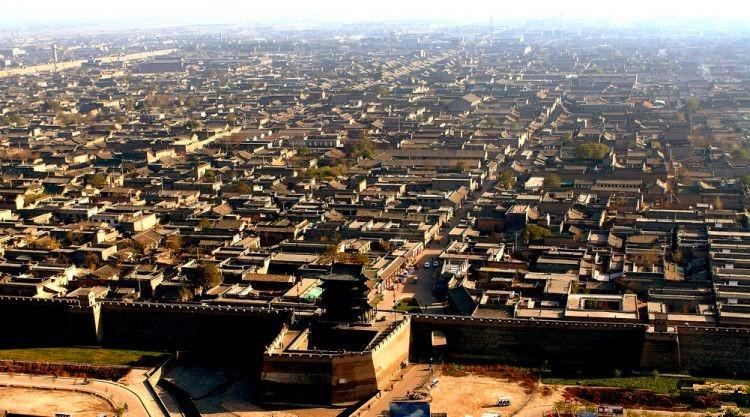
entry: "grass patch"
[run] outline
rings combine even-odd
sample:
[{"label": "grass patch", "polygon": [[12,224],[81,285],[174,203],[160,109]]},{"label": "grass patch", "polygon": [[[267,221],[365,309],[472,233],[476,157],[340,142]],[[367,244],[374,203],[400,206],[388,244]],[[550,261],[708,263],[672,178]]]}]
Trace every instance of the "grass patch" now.
[{"label": "grass patch", "polygon": [[546,384],[561,385],[575,385],[595,387],[608,387],[630,389],[639,389],[648,390],[660,394],[672,394],[678,392],[678,383],[682,378],[658,376],[624,376],[620,377],[577,378],[543,378],[542,382]]},{"label": "grass patch", "polygon": [[692,378],[686,378],[663,376],[650,376],[642,375],[640,376],[600,377],[570,377],[566,378],[548,377],[543,377],[542,382],[546,384],[595,387],[606,387],[639,390],[648,390],[658,394],[674,394],[679,393],[678,382],[685,379],[704,380],[715,383],[735,385],[746,385],[750,384],[749,380],[739,379],[715,378],[694,377]]},{"label": "grass patch", "polygon": [[150,366],[157,362],[164,354],[160,352],[139,351],[114,349],[82,348],[68,347],[56,347],[52,348],[33,348],[11,349],[0,349],[0,360],[5,360],[52,363],[70,363],[94,365],[123,365],[134,366],[145,365]]},{"label": "grass patch", "polygon": [[418,301],[414,298],[405,298],[400,300],[398,304],[395,306],[394,310],[398,311],[407,312],[417,312],[421,311],[421,307],[419,305]]}]

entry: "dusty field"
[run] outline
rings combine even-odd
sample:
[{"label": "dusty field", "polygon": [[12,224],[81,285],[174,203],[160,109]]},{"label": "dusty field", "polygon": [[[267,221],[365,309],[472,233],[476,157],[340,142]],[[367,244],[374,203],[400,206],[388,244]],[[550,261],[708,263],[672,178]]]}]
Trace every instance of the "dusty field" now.
[{"label": "dusty field", "polygon": [[[443,375],[438,375],[439,383],[437,387],[432,390],[432,399],[431,412],[446,412],[450,416],[467,416],[479,417],[485,412],[498,412],[504,417],[515,415],[519,417],[541,417],[543,411],[551,409],[554,403],[562,399],[562,390],[557,387],[550,387],[552,392],[544,396],[539,389],[534,395],[527,394],[525,389],[520,383],[484,376],[470,375],[458,377]],[[508,407],[498,407],[494,405],[500,396],[511,397],[512,405]]]},{"label": "dusty field", "polygon": [[10,411],[33,414],[46,415],[52,415],[56,412],[68,412],[73,414],[77,417],[95,417],[101,413],[113,413],[113,409],[107,401],[94,395],[60,390],[47,390],[0,387],[0,411]]}]

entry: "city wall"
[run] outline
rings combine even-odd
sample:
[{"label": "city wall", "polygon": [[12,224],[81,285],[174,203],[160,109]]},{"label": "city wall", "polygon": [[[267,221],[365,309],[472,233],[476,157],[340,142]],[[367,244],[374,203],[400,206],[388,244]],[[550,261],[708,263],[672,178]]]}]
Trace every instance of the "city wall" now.
[{"label": "city wall", "polygon": [[[59,71],[78,68],[90,61],[88,60],[73,60],[69,61],[58,62],[57,64],[51,63],[25,67],[0,70],[0,78],[22,75],[36,74],[41,73]],[[129,54],[120,56],[107,56],[95,59],[103,63],[122,62],[126,62],[134,60],[140,60],[152,57],[156,57],[170,54],[174,52],[174,48],[154,51]]]},{"label": "city wall", "polygon": [[358,352],[338,352],[282,351],[280,342],[284,337],[283,331],[264,354],[261,378],[261,392],[262,400],[267,403],[279,402],[288,403],[344,404],[360,401],[387,387],[390,381],[396,374],[404,361],[408,360],[410,343],[410,320],[406,319],[390,330],[370,349]]},{"label": "city wall", "polygon": [[[453,360],[493,361],[530,366],[545,366],[551,369],[588,369],[592,370],[654,368],[662,370],[678,369],[693,372],[750,374],[750,329],[709,328],[678,326],[675,335],[658,340],[646,336],[647,325],[539,320],[491,319],[417,314],[411,316],[409,332],[399,328],[366,352],[343,360],[309,356],[311,375],[325,375],[324,381],[347,379],[346,371],[360,366],[350,362],[370,363],[364,371],[380,389],[382,376],[391,374],[408,352],[413,359],[428,359],[437,354]],[[221,353],[240,352],[258,354],[253,366],[260,366],[263,351],[292,319],[292,310],[168,304],[101,302],[98,309],[77,300],[44,299],[0,296],[0,316],[4,325],[0,337],[0,346],[98,345],[113,347],[175,350],[204,350]],[[434,336],[444,336],[445,346],[433,346]],[[346,392],[345,383],[325,394],[333,399],[335,390]],[[273,355],[280,368],[284,366],[283,356]]]},{"label": "city wall", "polygon": [[0,346],[25,345],[47,346],[62,345],[99,345],[110,347],[155,350],[202,350],[224,354],[231,353],[254,354],[259,360],[265,346],[277,335],[284,324],[290,322],[292,315],[291,310],[259,308],[146,303],[103,302],[92,305],[76,300],[45,299],[1,296],[0,301],[0,315],[3,325],[3,331],[0,335]]},{"label": "city wall", "polygon": [[291,311],[260,308],[243,308],[215,306],[147,303],[102,302],[101,307],[101,324],[103,337],[101,343],[105,346],[110,346],[169,350],[203,350],[218,353],[253,353],[260,356],[265,346],[279,333],[282,326],[291,319]]},{"label": "city wall", "polygon": [[[590,322],[568,322],[545,320],[486,319],[452,316],[413,315],[411,353],[414,359],[427,359],[434,355],[441,355],[448,359],[483,361],[496,361],[527,366],[543,366],[554,371],[583,370],[595,371],[641,369],[677,370],[709,374],[733,374],[750,375],[750,329],[730,329],[687,327],[678,327],[676,333],[658,340],[647,336],[646,324],[621,324]],[[445,340],[445,346],[432,346],[436,336]]]},{"label": "city wall", "polygon": [[720,372],[727,372],[733,374],[750,375],[750,329],[734,329],[687,327],[677,327],[681,367],[688,371],[709,374]]},{"label": "city wall", "polygon": [[[449,359],[479,361],[495,361],[526,366],[543,367],[555,370],[580,369],[633,369],[639,366],[645,326],[634,324],[593,323],[538,320],[488,319],[452,316],[413,315],[412,320],[412,357],[424,359],[433,355],[439,355]],[[445,338],[445,346],[433,346],[433,340]]]}]

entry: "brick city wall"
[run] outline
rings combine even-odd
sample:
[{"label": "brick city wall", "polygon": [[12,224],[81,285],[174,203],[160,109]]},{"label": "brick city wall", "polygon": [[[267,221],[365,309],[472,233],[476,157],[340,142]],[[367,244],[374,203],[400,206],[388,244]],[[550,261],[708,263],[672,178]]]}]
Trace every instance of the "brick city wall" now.
[{"label": "brick city wall", "polygon": [[678,327],[680,360],[682,369],[689,371],[708,373],[735,373],[745,375],[750,375],[750,329],[737,329]]},{"label": "brick city wall", "polygon": [[0,338],[0,345],[88,345],[99,344],[109,347],[136,348],[159,350],[198,350],[207,349],[223,353],[240,352],[255,353],[259,359],[265,346],[276,336],[283,325],[291,320],[291,311],[274,309],[144,303],[103,302],[96,307],[83,304],[75,300],[43,299],[1,296],[0,301],[0,315],[3,321],[3,334]]},{"label": "brick city wall", "polygon": [[333,401],[332,385],[333,377],[333,361],[331,355],[319,354],[290,354],[280,353],[278,354],[264,355],[262,366],[260,389],[261,401],[265,403],[285,402],[290,403],[306,403],[329,404]]},{"label": "brick city wall", "polygon": [[[412,315],[409,348],[412,357],[426,359],[435,354],[444,354],[447,358],[504,362],[535,366],[546,364],[552,368],[570,368],[625,369],[643,367],[674,368],[675,364],[683,370],[695,371],[750,374],[750,329],[735,329],[679,327],[676,341],[646,341],[644,324],[625,324],[565,322],[542,320],[486,319],[452,316]],[[258,367],[264,348],[277,336],[283,325],[291,320],[291,311],[255,308],[103,302],[100,306],[98,321],[94,319],[95,309],[71,300],[52,300],[23,297],[0,296],[0,314],[3,324],[0,346],[23,345],[87,345],[99,340],[103,346],[194,350],[207,349],[220,352],[245,351],[256,353]],[[403,351],[403,336],[391,337],[399,342],[386,348],[373,347],[376,379],[391,372]],[[434,331],[444,334],[448,344],[440,351],[433,351],[432,336]],[[393,351],[395,356],[382,361],[377,356]],[[95,323],[101,328],[98,338]],[[332,368],[326,374],[334,377]]]},{"label": "brick city wall", "polygon": [[0,317],[2,321],[2,333],[0,337],[0,345],[4,346],[21,345],[46,345],[83,344],[89,337],[81,337],[87,330],[78,328],[80,321],[68,313],[72,304],[64,300],[39,299],[24,297],[0,296]]},{"label": "brick city wall", "polygon": [[[621,324],[567,322],[536,320],[515,320],[483,319],[464,317],[441,317],[426,315],[413,315],[412,320],[412,357],[423,358],[435,355],[444,355],[447,359],[493,361],[528,366],[546,366],[552,369],[630,369],[638,367],[645,326]],[[446,346],[433,350],[432,345],[433,331],[445,336]]]},{"label": "brick city wall", "polygon": [[102,345],[110,346],[173,350],[207,350],[226,353],[237,352],[245,352],[260,355],[267,344],[274,339],[285,323],[290,322],[291,311],[260,308],[243,308],[212,306],[149,303],[126,303],[102,302],[101,307]]},{"label": "brick city wall", "polygon": [[[506,319],[482,319],[456,316],[446,317],[427,315],[412,315],[412,356],[420,359],[437,354],[455,359],[493,361],[531,366],[546,365],[553,369],[589,369],[599,371],[609,369],[658,368],[664,370],[680,369],[687,371],[721,374],[750,374],[750,329],[735,329],[680,327],[674,340],[646,340],[646,325]],[[432,349],[432,337],[435,330],[445,336],[447,344],[444,348]]]},{"label": "brick city wall", "polygon": [[264,402],[278,402],[332,404],[350,403],[360,401],[385,388],[400,368],[401,363],[409,358],[410,320],[406,319],[393,328],[374,346],[369,350],[343,353],[333,352],[303,352],[281,351],[279,342],[284,338],[282,332],[263,357],[263,369],[261,375],[261,394]]}]

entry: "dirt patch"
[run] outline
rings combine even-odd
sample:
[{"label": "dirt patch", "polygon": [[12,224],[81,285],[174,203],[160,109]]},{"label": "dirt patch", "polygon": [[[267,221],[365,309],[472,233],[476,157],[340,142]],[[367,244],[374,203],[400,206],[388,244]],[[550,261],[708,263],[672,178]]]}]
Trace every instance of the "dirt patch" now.
[{"label": "dirt patch", "polygon": [[532,371],[526,369],[513,367],[499,364],[491,365],[479,365],[445,364],[441,370],[442,374],[449,376],[459,377],[471,375],[484,376],[500,380],[516,382],[524,387],[526,393],[530,394],[534,391],[538,384],[539,380],[538,376]]},{"label": "dirt patch", "polygon": [[[458,368],[454,367],[445,367],[436,374],[439,383],[431,392],[432,400],[431,411],[438,413],[443,412],[451,416],[462,416],[466,415],[481,416],[483,412],[499,412],[506,417],[526,407],[532,398],[529,388],[530,382],[524,372],[520,374],[508,367],[477,367],[469,365]],[[553,405],[555,400],[552,396],[553,387],[547,396],[543,397],[538,393],[534,395],[534,402],[539,398],[540,404],[548,402]],[[499,397],[510,397],[511,405],[507,407],[500,407],[496,406]],[[518,380],[508,380],[507,375],[511,375]],[[473,374],[474,370],[483,374]],[[506,378],[498,377],[499,374]]]},{"label": "dirt patch", "polygon": [[67,412],[79,417],[95,417],[102,413],[110,413],[114,411],[110,404],[102,398],[90,394],[60,390],[46,390],[26,388],[8,388],[2,387],[0,391],[0,411],[11,411],[20,413],[42,415],[52,415],[56,412]]}]

